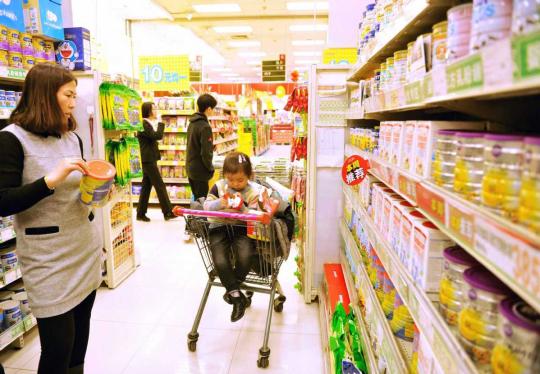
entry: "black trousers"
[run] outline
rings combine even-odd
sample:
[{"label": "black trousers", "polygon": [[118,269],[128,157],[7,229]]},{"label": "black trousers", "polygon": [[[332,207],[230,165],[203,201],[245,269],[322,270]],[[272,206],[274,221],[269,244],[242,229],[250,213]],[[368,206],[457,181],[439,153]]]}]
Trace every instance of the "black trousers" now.
[{"label": "black trousers", "polygon": [[[254,240],[247,237],[246,227],[230,226],[222,226],[211,229],[209,234],[210,248],[212,255],[213,262],[221,282],[228,292],[235,290],[239,290],[240,283],[242,283],[251,269],[255,253]],[[234,257],[234,266],[232,261]]]},{"label": "black trousers", "polygon": [[[73,309],[63,314],[47,318],[37,318],[37,323],[41,345],[41,353],[38,370],[38,374],[65,374],[69,372],[78,372],[82,373],[89,337],[91,312],[96,296],[96,291],[93,291],[89,296]],[[78,370],[71,369],[76,367]]]},{"label": "black trousers", "polygon": [[202,197],[206,198],[208,194],[209,190],[209,181],[204,181],[194,180],[190,178],[189,179],[189,183],[193,194],[195,198],[195,200],[197,200]]},{"label": "black trousers", "polygon": [[142,184],[142,188],[137,209],[137,216],[141,217],[145,215],[147,211],[151,188],[154,187],[156,191],[161,209],[164,215],[171,212],[172,208],[167,191],[156,162],[142,163],[143,175]]}]

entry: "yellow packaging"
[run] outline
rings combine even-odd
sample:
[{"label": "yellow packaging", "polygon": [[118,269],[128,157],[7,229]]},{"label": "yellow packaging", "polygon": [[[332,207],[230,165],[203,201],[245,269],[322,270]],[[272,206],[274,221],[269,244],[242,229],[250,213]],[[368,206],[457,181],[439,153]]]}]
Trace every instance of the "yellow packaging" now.
[{"label": "yellow packaging", "polygon": [[33,56],[29,55],[24,55],[23,58],[23,68],[27,70],[30,70],[35,64],[35,59]]},{"label": "yellow packaging", "polygon": [[0,66],[9,66],[9,56],[8,51],[4,50],[0,50]]},{"label": "yellow packaging", "polygon": [[21,33],[20,36],[20,40],[22,52],[23,55],[28,56],[33,56],[34,54],[33,39],[31,34],[25,33]]},{"label": "yellow packaging", "polygon": [[9,49],[8,32],[9,29],[6,26],[0,25],[0,48],[1,50],[5,50],[7,51]]},{"label": "yellow packaging", "polygon": [[22,69],[23,67],[23,58],[22,53],[18,52],[9,52],[8,55],[9,62],[8,63],[10,67],[14,68],[18,68]]},{"label": "yellow packaging", "polygon": [[56,62],[55,53],[54,43],[51,41],[45,41],[45,59],[50,62]]},{"label": "yellow packaging", "polygon": [[443,21],[434,25],[432,29],[433,30],[433,34],[444,33],[446,33],[448,29],[448,21]]},{"label": "yellow packaging", "polygon": [[34,50],[34,55],[36,59],[44,59],[45,57],[45,41],[41,38],[34,36],[32,39],[32,43]]}]

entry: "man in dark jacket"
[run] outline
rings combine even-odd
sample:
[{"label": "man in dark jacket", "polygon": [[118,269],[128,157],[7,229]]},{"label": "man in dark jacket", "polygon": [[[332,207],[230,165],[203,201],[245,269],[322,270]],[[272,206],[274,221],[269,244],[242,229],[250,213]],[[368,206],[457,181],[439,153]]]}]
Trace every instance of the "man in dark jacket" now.
[{"label": "man in dark jacket", "polygon": [[191,117],[187,135],[187,148],[186,161],[188,179],[194,196],[196,201],[202,197],[206,198],[209,190],[209,182],[212,178],[214,174],[213,159],[213,136],[212,129],[208,121],[208,117],[212,115],[213,109],[217,106],[217,102],[215,98],[208,94],[203,94],[197,99],[198,112]]},{"label": "man in dark jacket", "polygon": [[142,114],[144,131],[137,134],[140,146],[143,173],[142,188],[137,209],[137,220],[147,222],[151,221],[146,215],[150,193],[152,186],[155,188],[165,220],[169,220],[177,217],[172,212],[172,208],[163,179],[157,166],[157,162],[161,157],[157,142],[163,138],[164,130],[164,123],[159,122],[155,131],[152,122],[157,120],[154,103],[146,102],[142,104]]}]

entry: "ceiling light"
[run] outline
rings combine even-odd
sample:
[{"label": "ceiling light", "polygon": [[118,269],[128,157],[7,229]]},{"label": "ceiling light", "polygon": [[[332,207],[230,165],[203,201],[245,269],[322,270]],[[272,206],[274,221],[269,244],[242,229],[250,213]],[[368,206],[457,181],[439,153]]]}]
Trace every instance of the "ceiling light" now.
[{"label": "ceiling light", "polygon": [[266,53],[264,52],[241,52],[237,54],[241,57],[262,57],[266,56]]},{"label": "ceiling light", "polygon": [[249,65],[261,65],[261,61],[259,60],[249,60],[251,61],[247,61],[246,64]]},{"label": "ceiling light", "polygon": [[212,71],[221,72],[228,72],[232,71],[232,68],[220,67],[215,67],[211,69]]},{"label": "ceiling light", "polygon": [[311,46],[324,45],[326,41],[322,40],[293,40],[292,43],[293,46]]},{"label": "ceiling light", "polygon": [[293,55],[297,57],[312,57],[321,56],[323,52],[319,51],[296,51],[292,53],[294,54]]},{"label": "ceiling light", "polygon": [[316,64],[320,62],[319,61],[315,59],[311,59],[313,60],[295,60],[295,64],[300,65]]},{"label": "ceiling light", "polygon": [[226,77],[237,77],[240,75],[237,73],[224,73],[222,74],[221,75],[221,76]]},{"label": "ceiling light", "polygon": [[297,25],[291,25],[289,29],[290,29],[291,32],[308,32],[323,31],[327,31],[329,25],[325,24],[299,24]]},{"label": "ceiling light", "polygon": [[309,67],[307,66],[297,66],[293,68],[293,72],[295,70],[301,72],[309,70]]},{"label": "ceiling light", "polygon": [[305,2],[287,2],[287,9],[291,11],[301,11],[322,10],[328,10],[328,2],[326,1],[317,1],[307,2],[303,1]]},{"label": "ceiling light", "polygon": [[228,44],[229,46],[234,48],[251,47],[258,47],[262,44],[261,43],[260,41],[252,40],[248,40],[246,41],[229,41]]},{"label": "ceiling light", "polygon": [[261,71],[261,67],[253,67],[252,70],[255,71],[260,72]]},{"label": "ceiling light", "polygon": [[223,13],[240,12],[241,10],[240,5],[233,3],[224,3],[220,4],[192,4],[194,10],[199,13]]},{"label": "ceiling light", "polygon": [[251,26],[217,26],[212,29],[217,33],[249,33],[253,32],[253,30]]}]

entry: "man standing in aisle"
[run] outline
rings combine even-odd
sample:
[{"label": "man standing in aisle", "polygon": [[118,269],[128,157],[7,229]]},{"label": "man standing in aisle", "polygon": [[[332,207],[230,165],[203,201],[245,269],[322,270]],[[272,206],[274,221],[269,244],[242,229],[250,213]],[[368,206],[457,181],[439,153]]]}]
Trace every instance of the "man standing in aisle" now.
[{"label": "man standing in aisle", "polygon": [[187,135],[187,145],[186,164],[189,183],[193,194],[196,200],[202,197],[206,198],[209,191],[209,182],[212,178],[214,174],[213,159],[213,136],[212,129],[208,121],[208,117],[212,115],[213,109],[217,106],[217,102],[215,98],[209,94],[202,94],[197,101],[198,112],[191,117]]}]

